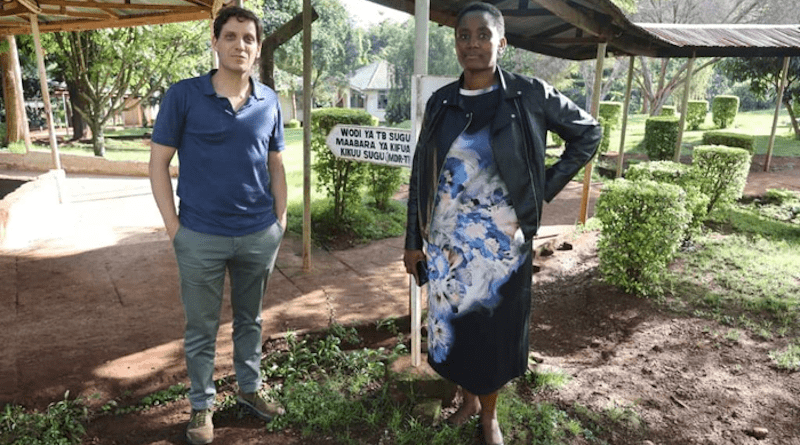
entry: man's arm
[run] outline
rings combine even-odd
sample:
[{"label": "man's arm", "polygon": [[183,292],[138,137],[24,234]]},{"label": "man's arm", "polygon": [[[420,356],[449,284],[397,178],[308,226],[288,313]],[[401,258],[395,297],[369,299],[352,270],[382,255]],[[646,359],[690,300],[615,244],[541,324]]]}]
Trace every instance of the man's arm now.
[{"label": "man's arm", "polygon": [[282,153],[279,151],[269,151],[268,158],[268,168],[270,176],[270,187],[274,200],[274,211],[283,229],[287,230],[287,188],[285,170],[282,158]]},{"label": "man's arm", "polygon": [[151,150],[149,164],[149,174],[152,192],[166,229],[170,239],[172,240],[179,229],[180,223],[175,205],[174,194],[169,168],[170,163],[176,152],[176,148],[163,145],[151,141]]}]

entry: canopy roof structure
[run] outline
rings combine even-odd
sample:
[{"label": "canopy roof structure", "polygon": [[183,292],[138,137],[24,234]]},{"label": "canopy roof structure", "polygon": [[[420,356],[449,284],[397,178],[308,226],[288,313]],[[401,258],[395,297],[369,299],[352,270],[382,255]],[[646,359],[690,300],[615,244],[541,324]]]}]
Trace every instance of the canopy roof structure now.
[{"label": "canopy roof structure", "polygon": [[209,19],[212,15],[212,10],[217,10],[223,5],[222,1],[216,0],[3,0],[0,12],[0,35],[32,34],[31,15],[38,17],[39,32],[77,31],[106,28],[125,27]]},{"label": "canopy roof structure", "polygon": [[[657,58],[676,57],[708,57],[800,56],[800,25],[775,26],[771,25],[684,25],[634,24],[609,0],[492,0],[493,4],[504,13],[507,42],[516,47],[543,54],[573,60],[586,60],[595,58],[598,43],[607,43],[607,52],[616,56],[638,55]],[[430,0],[430,20],[453,28],[458,11],[473,0]],[[414,0],[370,0],[376,3],[414,15]]]}]

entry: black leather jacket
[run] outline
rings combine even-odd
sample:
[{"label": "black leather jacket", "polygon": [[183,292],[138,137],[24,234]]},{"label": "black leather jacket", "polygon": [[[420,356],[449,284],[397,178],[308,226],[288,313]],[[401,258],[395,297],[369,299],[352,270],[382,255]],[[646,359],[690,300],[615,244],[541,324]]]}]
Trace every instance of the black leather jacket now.
[{"label": "black leather jacket", "polygon": [[[545,82],[510,73],[498,68],[497,73],[501,90],[501,99],[491,124],[491,142],[494,158],[501,176],[508,188],[513,206],[526,240],[532,239],[539,229],[543,200],[549,202],[593,156],[601,139],[602,129],[594,118]],[[427,238],[436,190],[441,169],[438,160],[444,158],[439,152],[450,147],[436,147],[436,134],[439,128],[467,128],[470,117],[460,105],[459,87],[464,82],[462,78],[437,90],[428,101],[419,138],[417,144],[410,178],[405,249],[422,249],[423,238]],[[556,164],[546,169],[544,164],[547,130],[557,133],[566,143],[564,153]]]}]

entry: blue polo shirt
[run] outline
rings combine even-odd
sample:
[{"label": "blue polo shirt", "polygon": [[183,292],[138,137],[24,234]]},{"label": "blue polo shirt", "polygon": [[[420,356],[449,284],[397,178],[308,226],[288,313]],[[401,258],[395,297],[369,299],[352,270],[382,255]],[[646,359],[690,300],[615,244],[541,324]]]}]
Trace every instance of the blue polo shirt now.
[{"label": "blue polo shirt", "polygon": [[226,236],[242,236],[265,229],[275,222],[274,201],[270,188],[270,177],[267,164],[269,151],[280,151],[284,150],[283,126],[278,97],[272,89],[251,79],[252,92],[246,103],[235,112],[227,98],[217,96],[211,81],[214,70],[206,75],[181,81],[170,87],[162,100],[152,135],[153,142],[176,148],[179,159],[179,174],[177,194],[180,199],[179,214],[181,225],[201,233]]}]

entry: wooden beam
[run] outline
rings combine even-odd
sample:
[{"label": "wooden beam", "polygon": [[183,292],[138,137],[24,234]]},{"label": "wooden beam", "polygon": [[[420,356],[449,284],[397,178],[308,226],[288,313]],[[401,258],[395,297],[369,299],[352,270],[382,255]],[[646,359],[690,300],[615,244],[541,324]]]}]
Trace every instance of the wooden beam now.
[{"label": "wooden beam", "polygon": [[764,173],[769,171],[774,144],[782,99],[785,89],[790,59],[789,57],[784,57],[780,83],[776,102],[776,106],[766,155],[764,167]]},{"label": "wooden beam", "polygon": [[183,12],[198,10],[196,6],[147,3],[149,4],[135,4],[115,2],[78,1],[70,0],[46,0],[41,3],[43,8],[50,7],[72,7],[86,9],[116,10],[120,9],[129,10],[149,10],[162,11],[166,10],[170,11]]},{"label": "wooden beam", "polygon": [[[607,43],[602,43],[597,46],[596,67],[591,106],[591,113],[593,117],[598,118],[599,110],[600,95],[602,87],[602,75]],[[591,160],[585,165],[584,172],[585,170],[583,185],[580,213],[580,221],[583,225],[587,221],[590,185],[593,165],[593,161]]]},{"label": "wooden beam", "polygon": [[626,91],[623,109],[622,122],[620,133],[620,142],[617,161],[616,178],[621,177],[622,173],[623,165],[625,137],[627,129],[628,114],[628,110],[630,106],[630,102],[632,89],[632,81],[634,72],[635,58],[634,56],[629,56],[629,66],[626,84]]},{"label": "wooden beam", "polygon": [[45,114],[48,126],[50,144],[53,162],[55,170],[61,170],[61,165],[53,120],[52,110],[47,82],[46,72],[44,62],[43,50],[41,45],[40,34],[38,27],[38,17],[34,14],[29,14],[30,22],[33,33],[39,78],[42,98],[44,104]]},{"label": "wooden beam", "polygon": [[677,138],[674,156],[674,162],[680,162],[680,157],[682,146],[683,133],[685,126],[688,103],[690,95],[691,82],[693,74],[693,68],[695,59],[694,55],[688,60],[686,79],[684,83],[683,102],[681,108],[681,113],[679,121],[678,136]]},{"label": "wooden beam", "polygon": [[[136,26],[152,25],[200,20],[207,20],[211,17],[208,10],[202,10],[193,13],[173,14],[150,14],[127,18],[88,21],[68,20],[45,24],[39,24],[40,32],[82,31],[106,28],[120,28]],[[12,35],[31,34],[32,31],[30,26],[19,25],[6,28],[0,30],[5,35]]]},{"label": "wooden beam", "polygon": [[22,6],[31,12],[36,14],[40,13],[41,10],[39,5],[33,0],[15,0],[15,2]]},{"label": "wooden beam", "polygon": [[571,6],[564,0],[536,0],[540,5],[550,11],[556,16],[567,22],[574,24],[577,27],[593,35],[607,37],[607,25],[600,22],[591,17],[580,12],[578,9]]}]

